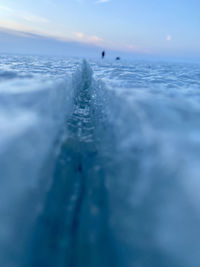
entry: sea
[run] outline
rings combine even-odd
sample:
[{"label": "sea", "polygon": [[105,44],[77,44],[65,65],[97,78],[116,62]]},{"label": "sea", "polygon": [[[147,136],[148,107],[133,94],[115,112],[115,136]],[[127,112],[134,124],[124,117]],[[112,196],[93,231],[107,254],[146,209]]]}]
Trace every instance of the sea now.
[{"label": "sea", "polygon": [[9,55],[0,54],[0,267],[7,267],[200,267],[200,63],[178,63],[162,61],[153,61],[67,58],[62,57]]}]

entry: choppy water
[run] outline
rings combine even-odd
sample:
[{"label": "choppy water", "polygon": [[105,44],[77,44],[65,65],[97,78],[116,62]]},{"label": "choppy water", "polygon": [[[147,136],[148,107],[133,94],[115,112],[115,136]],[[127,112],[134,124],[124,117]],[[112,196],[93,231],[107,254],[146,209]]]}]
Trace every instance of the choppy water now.
[{"label": "choppy water", "polygon": [[200,65],[186,64],[139,62],[84,61],[73,59],[1,55],[0,62],[0,266],[11,267],[25,266],[76,267],[124,266],[129,267],[200,267],[200,231],[199,227],[200,219],[199,197],[200,179]]}]

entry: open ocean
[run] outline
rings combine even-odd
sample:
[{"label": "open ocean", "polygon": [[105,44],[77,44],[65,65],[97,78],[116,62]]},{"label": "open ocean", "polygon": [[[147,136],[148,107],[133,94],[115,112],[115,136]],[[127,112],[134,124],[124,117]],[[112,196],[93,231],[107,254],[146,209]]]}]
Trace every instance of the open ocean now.
[{"label": "open ocean", "polygon": [[79,59],[55,57],[23,56],[0,55],[0,267],[7,267],[200,267],[200,64],[169,63],[163,62],[92,60],[83,61]]}]

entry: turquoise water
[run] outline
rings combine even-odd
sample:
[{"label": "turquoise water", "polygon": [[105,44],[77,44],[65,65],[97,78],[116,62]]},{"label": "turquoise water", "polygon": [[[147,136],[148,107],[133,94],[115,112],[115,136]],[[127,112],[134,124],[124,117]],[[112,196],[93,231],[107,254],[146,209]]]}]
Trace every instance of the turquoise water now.
[{"label": "turquoise water", "polygon": [[199,249],[199,222],[200,218],[199,205],[199,185],[200,169],[199,165],[200,145],[199,131],[200,127],[200,105],[199,101],[200,89],[200,65],[185,64],[140,62],[83,61],[79,59],[61,59],[61,58],[9,56],[3,55],[1,59],[0,70],[0,196],[0,266],[55,266],[86,267],[111,266],[144,267],[148,266],[179,267],[200,266]]}]

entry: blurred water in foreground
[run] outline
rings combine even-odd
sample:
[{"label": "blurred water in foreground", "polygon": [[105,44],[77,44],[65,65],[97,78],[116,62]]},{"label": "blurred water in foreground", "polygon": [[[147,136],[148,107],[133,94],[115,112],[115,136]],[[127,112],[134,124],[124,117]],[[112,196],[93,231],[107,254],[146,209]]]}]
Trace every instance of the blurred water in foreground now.
[{"label": "blurred water in foreground", "polygon": [[33,266],[62,267],[98,267],[102,266],[137,267],[200,267],[200,262],[200,206],[200,163],[200,65],[167,63],[136,62],[82,61],[78,59],[67,59],[30,56],[16,56],[0,55],[0,62],[0,266],[5,267]]}]

